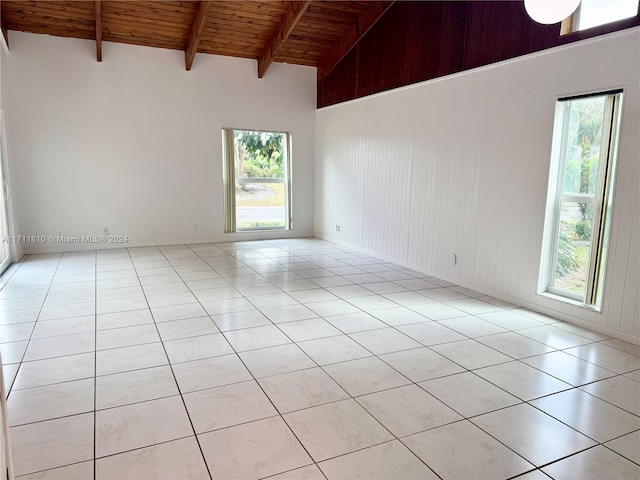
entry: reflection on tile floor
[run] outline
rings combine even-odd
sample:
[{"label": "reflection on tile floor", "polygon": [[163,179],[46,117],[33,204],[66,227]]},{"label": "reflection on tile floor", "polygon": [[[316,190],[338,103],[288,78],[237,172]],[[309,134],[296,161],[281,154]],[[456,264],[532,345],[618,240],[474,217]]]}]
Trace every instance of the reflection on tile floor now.
[{"label": "reflection on tile floor", "polygon": [[586,330],[341,246],[312,239],[153,247],[30,256],[0,278],[0,336],[15,473],[20,479],[46,479],[427,479],[640,478],[640,347]]}]

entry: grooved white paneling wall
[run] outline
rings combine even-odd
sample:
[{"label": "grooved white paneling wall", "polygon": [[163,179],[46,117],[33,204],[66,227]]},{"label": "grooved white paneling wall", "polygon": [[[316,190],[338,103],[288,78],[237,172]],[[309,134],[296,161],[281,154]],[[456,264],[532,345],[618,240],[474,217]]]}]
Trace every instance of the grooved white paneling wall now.
[{"label": "grooved white paneling wall", "polygon": [[[104,44],[103,63],[96,63],[94,42],[11,31],[11,48],[3,65],[9,85],[9,125],[10,159],[15,175],[14,193],[18,196],[22,235],[52,235],[62,228],[64,235],[100,235],[107,225],[111,234],[128,235],[130,245],[141,245],[248,239],[254,234],[224,235],[221,129],[225,127],[291,131],[293,140],[293,230],[287,236],[313,235],[313,188],[316,88],[316,69],[275,63],[262,80],[257,78],[256,61],[199,54],[190,73],[184,70],[184,52],[109,43]],[[94,245],[26,245],[27,251],[61,251]],[[191,232],[191,223],[198,223],[198,232]]]},{"label": "grooved white paneling wall", "polygon": [[[636,28],[332,107],[318,110],[316,123],[316,236],[349,243],[376,252],[435,275],[578,322],[586,322],[631,340],[640,336],[640,304],[637,298],[640,286],[640,133],[640,29]],[[557,97],[622,87],[625,93],[611,243],[602,315],[536,295],[547,187],[555,102]],[[452,252],[459,258],[455,267],[448,262]]]}]

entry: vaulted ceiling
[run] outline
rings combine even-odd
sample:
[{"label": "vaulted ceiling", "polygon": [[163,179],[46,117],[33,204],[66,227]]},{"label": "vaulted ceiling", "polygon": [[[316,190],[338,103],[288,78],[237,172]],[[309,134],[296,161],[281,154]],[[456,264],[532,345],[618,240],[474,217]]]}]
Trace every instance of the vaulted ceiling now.
[{"label": "vaulted ceiling", "polygon": [[102,61],[102,42],[106,41],[185,51],[185,66],[187,70],[191,68],[197,53],[213,54],[256,59],[258,63],[258,76],[262,78],[273,61],[318,67],[318,81],[322,80],[394,2],[390,1],[336,1],[222,0],[184,1],[106,0],[1,0],[1,26],[8,43],[9,39],[7,32],[11,30],[95,40],[97,60]]}]

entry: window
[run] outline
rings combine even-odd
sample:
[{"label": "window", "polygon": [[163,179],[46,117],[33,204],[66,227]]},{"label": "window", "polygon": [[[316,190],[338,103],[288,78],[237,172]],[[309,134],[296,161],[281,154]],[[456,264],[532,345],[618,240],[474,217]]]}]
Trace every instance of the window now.
[{"label": "window", "polygon": [[638,14],[639,0],[582,0],[578,8],[572,15],[562,22],[561,33],[564,34],[582,30],[636,16]]},{"label": "window", "polygon": [[291,138],[290,133],[246,130],[223,129],[223,146],[225,197],[225,233],[233,232],[263,230],[290,229],[291,225],[291,154]]},{"label": "window", "polygon": [[622,96],[622,91],[617,91],[578,97],[559,99],[556,108],[547,208],[539,290],[600,310],[604,279],[611,215],[611,206],[613,195],[613,184]]}]

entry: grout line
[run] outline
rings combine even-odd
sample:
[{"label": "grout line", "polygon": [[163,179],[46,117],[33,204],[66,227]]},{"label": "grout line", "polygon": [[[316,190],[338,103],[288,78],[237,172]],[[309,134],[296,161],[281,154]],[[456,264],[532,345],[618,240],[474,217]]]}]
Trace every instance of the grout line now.
[{"label": "grout line", "polygon": [[97,289],[98,277],[98,273],[97,269],[98,265],[98,254],[96,250],[94,253],[94,266],[95,270],[94,277],[95,284],[94,289],[94,368],[93,387],[94,385],[93,394],[93,418],[94,422],[93,429],[94,436],[93,437],[93,479],[96,480],[97,476],[97,462],[96,458],[97,448],[97,368],[98,336],[97,322],[98,308]]}]

